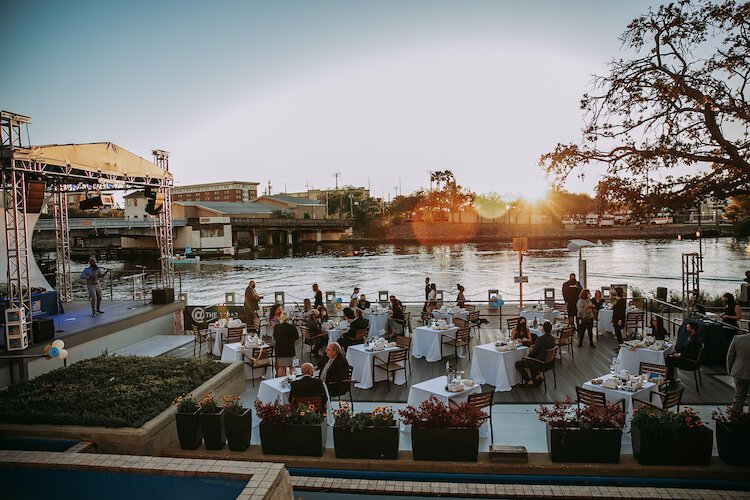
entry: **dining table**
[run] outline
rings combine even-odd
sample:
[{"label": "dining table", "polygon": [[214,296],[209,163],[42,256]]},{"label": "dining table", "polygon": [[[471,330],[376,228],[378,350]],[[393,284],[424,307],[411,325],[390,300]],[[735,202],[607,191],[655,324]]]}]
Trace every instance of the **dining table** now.
[{"label": "dining table", "polygon": [[[611,403],[621,399],[625,399],[625,425],[624,432],[630,431],[630,425],[633,415],[633,397],[640,400],[650,402],[650,393],[658,388],[655,383],[649,382],[643,382],[641,388],[635,391],[631,391],[618,388],[606,388],[602,386],[604,382],[611,379],[615,376],[609,373],[583,383],[582,387],[589,390],[605,393],[607,402]],[[594,384],[593,380],[602,381],[598,384]],[[655,401],[654,404],[660,404],[660,401]]]},{"label": "dining table", "polygon": [[[257,345],[247,347],[243,347],[241,342],[224,344],[222,348],[221,363],[231,363],[237,361],[244,361],[243,354],[246,353],[251,356],[253,349],[268,347],[270,344],[261,343]],[[250,366],[245,364],[244,368],[246,380],[256,379],[260,376],[266,377],[268,378],[273,377],[273,368],[270,364],[265,371],[258,376],[258,372],[259,368],[252,370]]]},{"label": "dining table", "polygon": [[388,321],[392,314],[390,310],[381,309],[376,311],[364,310],[364,317],[369,320],[368,337],[371,338],[377,338],[381,330],[387,330]]},{"label": "dining table", "polygon": [[562,316],[559,310],[549,309],[551,310],[527,310],[521,311],[519,315],[525,318],[528,325],[532,324],[536,319],[537,323],[541,325],[544,321],[549,321],[553,323]]},{"label": "dining table", "polygon": [[521,383],[521,374],[515,367],[515,363],[525,357],[528,351],[528,347],[520,346],[514,349],[510,349],[506,346],[497,346],[495,342],[474,346],[470,372],[470,377],[478,384],[488,384],[495,387],[495,392],[505,392],[510,391],[512,387]]},{"label": "dining table", "polygon": [[640,366],[641,362],[649,363],[659,365],[665,365],[665,354],[673,345],[669,343],[665,343],[664,349],[658,349],[650,347],[630,347],[627,342],[620,348],[618,353],[619,365],[621,370],[625,370],[634,375],[639,374]]},{"label": "dining table", "polygon": [[[398,347],[387,347],[381,350],[371,350],[367,344],[351,345],[347,350],[346,359],[353,370],[352,374],[352,378],[357,381],[355,387],[363,389],[369,389],[373,387],[375,382],[385,380],[387,374],[384,370],[379,370],[374,374],[375,378],[373,380],[373,363],[376,358],[381,361],[386,362],[390,353],[401,349]],[[395,373],[395,385],[402,385],[406,383],[406,379],[405,370],[400,370]]]},{"label": "dining table", "polygon": [[[285,381],[286,377],[278,377],[264,380],[260,384],[258,391],[257,399],[263,403],[266,404],[276,401],[278,399],[281,403],[285,404],[289,403],[289,398],[291,386]],[[326,421],[329,426],[333,426],[335,421],[334,413],[331,409],[331,403],[327,386],[323,385],[326,393],[327,402]],[[253,420],[253,427],[257,427],[260,422],[254,404],[252,408]]]},{"label": "dining table", "polygon": [[447,310],[436,309],[432,311],[432,317],[438,320],[442,319],[446,321],[447,324],[453,324],[453,318],[459,318],[464,320],[468,320],[468,313],[465,309]]},{"label": "dining table", "polygon": [[[228,334],[229,327],[224,327],[212,325],[208,325],[208,329],[213,338],[213,342],[211,344],[211,354],[219,357],[222,353],[222,348],[223,340]],[[246,325],[243,325],[243,333],[247,335],[247,330]]]},{"label": "dining table", "polygon": [[[442,335],[446,335],[455,339],[458,327],[450,325],[445,329],[434,329],[430,326],[422,326],[415,328],[413,333],[412,356],[416,358],[425,358],[429,362],[434,362],[442,360],[441,349]],[[458,352],[458,357],[464,357],[464,348],[460,348]],[[452,354],[453,348],[449,346],[447,349]]]}]

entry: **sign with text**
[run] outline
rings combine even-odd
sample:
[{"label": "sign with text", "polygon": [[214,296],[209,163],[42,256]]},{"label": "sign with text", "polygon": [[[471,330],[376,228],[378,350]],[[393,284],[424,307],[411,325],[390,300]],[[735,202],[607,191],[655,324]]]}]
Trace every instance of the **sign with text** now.
[{"label": "sign with text", "polygon": [[513,240],[513,251],[518,251],[520,252],[527,251],[528,247],[528,242],[526,237],[514,237]]},{"label": "sign with text", "polygon": [[521,277],[517,276],[514,277],[514,283],[518,284],[519,283],[528,283],[528,277],[529,276],[525,275]]}]

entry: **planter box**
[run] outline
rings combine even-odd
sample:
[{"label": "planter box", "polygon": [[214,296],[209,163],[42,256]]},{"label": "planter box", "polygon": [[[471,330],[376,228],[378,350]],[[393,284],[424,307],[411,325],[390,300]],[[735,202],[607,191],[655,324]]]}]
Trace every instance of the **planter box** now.
[{"label": "planter box", "polygon": [[195,450],[200,447],[202,440],[202,435],[200,423],[200,410],[197,410],[193,413],[176,413],[175,418],[177,429],[178,437],[181,449],[190,450]]},{"label": "planter box", "polygon": [[325,425],[297,425],[277,426],[266,424],[260,421],[260,433],[262,450],[264,454],[279,455],[322,456],[325,449]]},{"label": "planter box", "polygon": [[244,451],[250,446],[250,437],[252,422],[252,414],[250,409],[246,409],[244,413],[240,415],[224,415],[224,424],[226,436],[230,451]]},{"label": "planter box", "polygon": [[202,413],[200,416],[200,422],[206,450],[220,450],[224,448],[226,441],[222,417],[223,409],[216,413]]},{"label": "planter box", "polygon": [[729,465],[738,466],[746,466],[750,465],[750,427],[737,430],[732,430],[725,424],[716,422],[716,437],[718,452],[721,459]]},{"label": "planter box", "polygon": [[478,458],[479,429],[453,428],[426,428],[412,427],[411,433],[413,456],[414,460],[434,460],[443,461],[476,462]]},{"label": "planter box", "polygon": [[396,459],[398,455],[399,433],[397,426],[391,427],[370,427],[352,432],[347,428],[334,426],[333,431],[336,458],[384,459]]},{"label": "planter box", "polygon": [[702,431],[692,432],[677,439],[674,434],[664,432],[656,436],[649,432],[643,432],[634,424],[631,430],[633,453],[637,461],[642,465],[710,465],[713,443],[713,431],[707,428]]},{"label": "planter box", "polygon": [[591,429],[569,428],[553,428],[547,425],[547,441],[550,458],[552,462],[595,463],[619,463],[620,457],[622,434],[622,429]]}]

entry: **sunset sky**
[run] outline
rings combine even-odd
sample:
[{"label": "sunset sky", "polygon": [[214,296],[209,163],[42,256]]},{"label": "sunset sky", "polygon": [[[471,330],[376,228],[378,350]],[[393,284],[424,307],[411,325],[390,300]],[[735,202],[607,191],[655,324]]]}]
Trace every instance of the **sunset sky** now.
[{"label": "sunset sky", "polygon": [[[334,186],[334,172],[341,172],[339,184],[370,186],[374,196],[394,196],[399,183],[404,194],[428,184],[430,170],[453,169],[458,182],[476,191],[537,197],[548,185],[536,161],[558,143],[577,139],[583,122],[578,100],[590,89],[591,75],[605,73],[607,61],[623,55],[618,37],[629,21],[658,2],[585,0],[557,1],[315,1],[254,2],[140,1],[65,1],[4,0],[0,5],[1,36],[5,65],[0,85],[0,108],[33,117],[29,131],[32,144],[111,141],[149,159],[151,148],[167,149],[177,185],[224,180],[270,181],[275,192]],[[569,183],[569,190],[590,192],[596,181],[596,176]]]}]

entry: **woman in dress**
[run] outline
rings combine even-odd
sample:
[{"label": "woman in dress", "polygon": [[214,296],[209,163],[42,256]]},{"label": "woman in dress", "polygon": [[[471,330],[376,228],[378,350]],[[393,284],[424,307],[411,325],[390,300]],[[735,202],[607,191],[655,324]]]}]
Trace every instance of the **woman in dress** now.
[{"label": "woman in dress", "polygon": [[511,336],[512,340],[519,341],[526,346],[530,346],[533,342],[533,337],[530,331],[527,326],[527,321],[525,317],[520,317],[516,327],[512,329]]},{"label": "woman in dress", "polygon": [[588,330],[589,342],[590,347],[595,347],[593,340],[593,325],[595,313],[595,307],[590,298],[590,291],[587,289],[583,289],[580,294],[576,305],[579,321],[578,329],[579,337],[578,348],[582,347],[585,334]]},{"label": "woman in dress", "polygon": [[279,315],[279,323],[274,326],[273,332],[276,360],[276,370],[277,376],[284,376],[287,368],[291,369],[293,365],[293,360],[296,354],[296,340],[300,337],[296,327],[288,322],[289,317],[288,313],[284,312]]},{"label": "woman in dress", "polygon": [[663,320],[661,316],[652,315],[651,320],[651,325],[652,331],[651,335],[655,337],[656,340],[665,340],[668,334],[664,326]]},{"label": "woman in dress", "polygon": [[739,327],[739,321],[742,315],[742,309],[740,305],[736,303],[734,295],[730,293],[725,293],[722,297],[725,303],[725,307],[723,313],[721,314],[721,318],[724,323],[735,327]]},{"label": "woman in dress", "polygon": [[465,289],[461,284],[457,284],[458,292],[457,301],[456,299],[457,305],[458,307],[463,308],[465,304],[465,294],[464,296]]},{"label": "woman in dress", "polygon": [[430,291],[428,295],[427,307],[427,311],[431,313],[437,306],[437,291],[435,283],[431,283],[430,287]]}]

